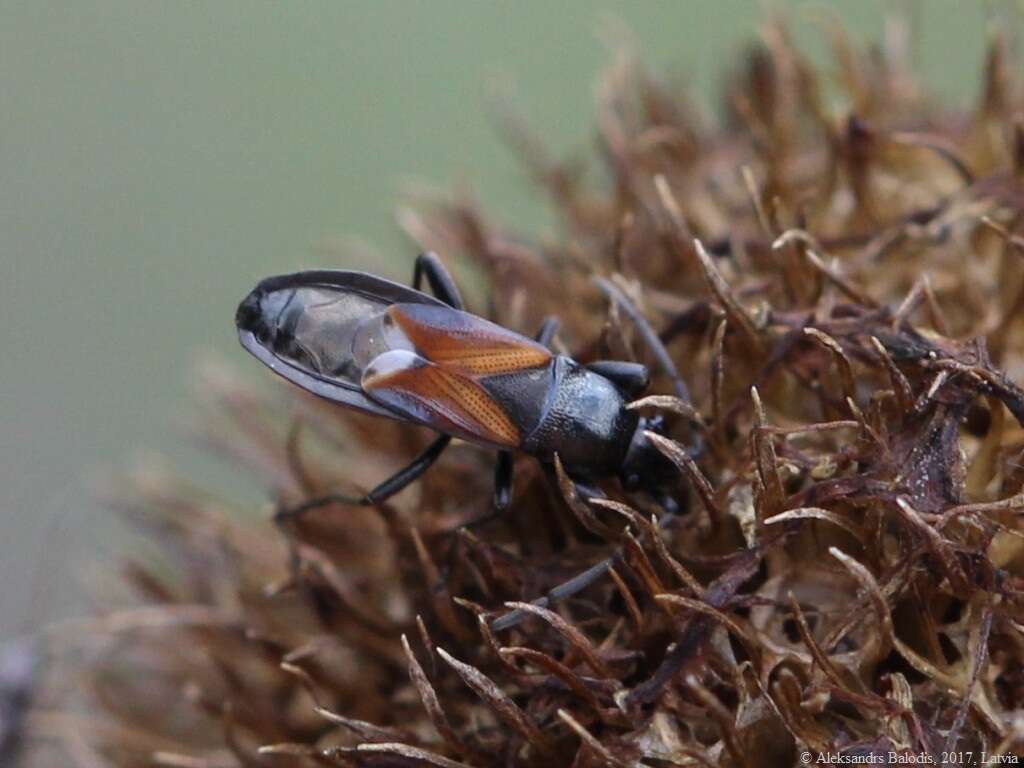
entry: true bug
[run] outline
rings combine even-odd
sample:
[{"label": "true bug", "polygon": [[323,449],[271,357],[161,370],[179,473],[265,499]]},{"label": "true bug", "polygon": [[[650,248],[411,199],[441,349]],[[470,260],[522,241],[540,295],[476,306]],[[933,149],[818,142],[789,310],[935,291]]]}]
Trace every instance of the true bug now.
[{"label": "true bug", "polygon": [[[262,280],[239,305],[235,319],[242,346],[281,376],[315,394],[351,408],[384,417],[421,424],[442,433],[418,458],[360,498],[333,496],[305,503],[300,509],[332,501],[364,505],[378,504],[407,486],[429,468],[454,437],[498,450],[493,508],[505,509],[511,497],[512,472],[511,451],[523,451],[551,467],[556,454],[569,477],[581,484],[617,474],[626,487],[658,488],[677,473],[675,467],[654,446],[645,433],[662,430],[660,417],[646,418],[625,406],[648,386],[648,368],[636,362],[601,361],[583,365],[548,348],[558,324],[549,318],[533,340],[464,311],[459,291],[438,257],[428,252],[416,258],[412,288],[359,271],[306,271]],[[434,295],[419,290],[425,277]]]}]

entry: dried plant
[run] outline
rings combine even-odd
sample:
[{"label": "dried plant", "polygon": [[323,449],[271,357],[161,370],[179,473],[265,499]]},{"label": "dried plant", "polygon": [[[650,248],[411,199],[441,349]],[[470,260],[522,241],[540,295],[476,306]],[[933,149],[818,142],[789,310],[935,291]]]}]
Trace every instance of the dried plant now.
[{"label": "dried plant", "polygon": [[[977,106],[962,112],[935,101],[911,74],[899,33],[884,47],[863,52],[836,31],[838,89],[791,44],[785,24],[770,21],[727,87],[722,125],[706,126],[684,96],[659,84],[631,51],[623,50],[598,85],[598,181],[550,157],[521,121],[503,112],[502,126],[559,218],[558,234],[540,238],[507,230],[469,197],[415,199],[399,216],[412,242],[482,271],[490,292],[475,310],[524,333],[553,312],[563,319],[558,343],[578,359],[646,357],[637,323],[606,297],[608,284],[629,298],[659,335],[689,386],[676,394],[662,377],[637,408],[665,411],[677,427],[658,447],[679,466],[678,515],[667,515],[651,495],[605,485],[609,500],[588,505],[523,458],[516,462],[516,500],[505,517],[476,530],[451,532],[490,507],[490,455],[459,444],[413,488],[375,509],[329,506],[295,520],[245,513],[177,481],[148,479],[123,490],[120,505],[151,544],[119,565],[136,601],[52,633],[80,650],[48,683],[29,719],[35,751],[80,766],[749,766],[795,765],[800,751],[941,756],[951,748],[1008,756],[1024,750],[1024,392],[1014,383],[1024,376],[1024,97],[1004,40],[992,39]],[[423,430],[357,415],[285,388],[259,395],[264,372],[247,369],[246,381],[220,370],[208,372],[207,434],[212,445],[247,466],[281,506],[330,490],[364,491],[427,443]],[[609,571],[580,592],[545,608],[525,604],[609,556]],[[498,632],[488,623],[513,606],[528,612],[525,622]],[[705,449],[691,460],[692,421]]]}]

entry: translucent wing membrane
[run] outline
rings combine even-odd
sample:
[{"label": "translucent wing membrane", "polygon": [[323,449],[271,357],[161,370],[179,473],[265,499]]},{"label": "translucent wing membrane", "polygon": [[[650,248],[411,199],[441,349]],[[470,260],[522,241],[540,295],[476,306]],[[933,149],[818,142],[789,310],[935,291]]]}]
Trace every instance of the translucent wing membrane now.
[{"label": "translucent wing membrane", "polygon": [[310,392],[342,404],[379,415],[399,418],[396,414],[365,396],[361,388],[362,367],[354,360],[352,350],[353,340],[365,318],[382,315],[388,306],[397,302],[443,306],[434,298],[393,282],[362,273],[342,271],[314,271],[268,278],[260,283],[241,303],[235,316],[241,344],[275,372]]},{"label": "translucent wing membrane", "polygon": [[443,307],[409,304],[398,304],[388,308],[388,315],[424,357],[452,372],[474,377],[487,377],[541,367],[551,362],[551,354],[544,346],[495,324],[471,314]]},{"label": "translucent wing membrane", "polygon": [[518,447],[521,433],[506,413],[478,383],[407,350],[393,350],[376,357],[363,375],[362,386],[367,395],[376,401],[415,420],[443,431],[464,436],[476,441],[483,441],[501,447]]},{"label": "translucent wing membrane", "polygon": [[552,355],[545,347],[488,321],[450,307],[418,291],[371,276],[352,272],[314,272],[271,278],[262,282],[240,305],[236,319],[242,344],[275,372],[315,394],[361,410],[398,419],[410,419],[440,431],[500,447],[519,447],[523,433],[535,427],[543,409]]}]

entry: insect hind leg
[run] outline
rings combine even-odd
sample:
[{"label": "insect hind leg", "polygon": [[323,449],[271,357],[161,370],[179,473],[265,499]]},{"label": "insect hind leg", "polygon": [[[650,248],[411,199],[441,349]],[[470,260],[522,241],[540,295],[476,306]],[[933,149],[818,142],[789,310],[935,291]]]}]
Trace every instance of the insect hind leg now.
[{"label": "insect hind leg", "polygon": [[453,278],[437,254],[428,251],[419,254],[415,261],[412,286],[415,290],[420,290],[424,277],[427,281],[433,294],[439,299],[455,309],[462,310],[464,305],[461,295]]},{"label": "insect hind leg", "polygon": [[439,457],[447,447],[451,440],[449,435],[441,435],[430,444],[424,451],[405,467],[362,496],[350,496],[342,494],[329,494],[309,499],[295,506],[280,509],[274,517],[278,522],[289,519],[294,519],[312,510],[335,503],[357,506],[374,506],[382,503],[399,492],[422,475]]}]

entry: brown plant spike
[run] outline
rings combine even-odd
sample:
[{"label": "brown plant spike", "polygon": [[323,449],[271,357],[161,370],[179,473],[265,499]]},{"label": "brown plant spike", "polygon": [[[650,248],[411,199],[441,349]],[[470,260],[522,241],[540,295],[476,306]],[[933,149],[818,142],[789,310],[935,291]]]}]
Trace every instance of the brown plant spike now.
[{"label": "brown plant spike", "polygon": [[[117,573],[131,594],[92,618],[50,630],[50,665],[23,720],[25,765],[239,768],[271,766],[791,766],[804,748],[854,756],[897,754],[941,760],[944,749],[1012,756],[1024,750],[1024,394],[1024,183],[1019,120],[1024,98],[1007,46],[994,39],[978,109],[963,113],[932,99],[910,76],[899,44],[861,49],[831,28],[842,90],[834,110],[819,96],[829,83],[773,21],[726,88],[727,113],[715,129],[700,122],[686,96],[659,83],[630,52],[622,52],[598,86],[598,175],[557,162],[510,112],[503,123],[558,216],[557,235],[512,231],[468,197],[416,198],[399,216],[413,244],[477,266],[489,290],[470,305],[511,329],[530,334],[549,313],[562,319],[557,345],[581,361],[638,354],[652,328],[686,383],[671,382],[664,360],[648,359],[653,385],[635,408],[661,411],[670,427],[657,446],[680,470],[670,506],[653,487],[627,492],[614,480],[600,482],[605,498],[589,503],[563,475],[517,459],[515,500],[505,516],[457,537],[450,531],[490,509],[489,453],[460,443],[411,488],[377,508],[326,506],[275,524],[172,480],[126,483],[117,503],[148,543]],[[217,371],[206,386],[209,441],[266,484],[273,504],[292,505],[330,490],[364,490],[426,445],[430,436],[412,426],[372,419],[281,388],[272,397],[256,394],[262,373],[248,383]],[[596,581],[541,608],[528,603],[602,561]],[[524,619],[507,630],[489,624],[512,606]]]}]

